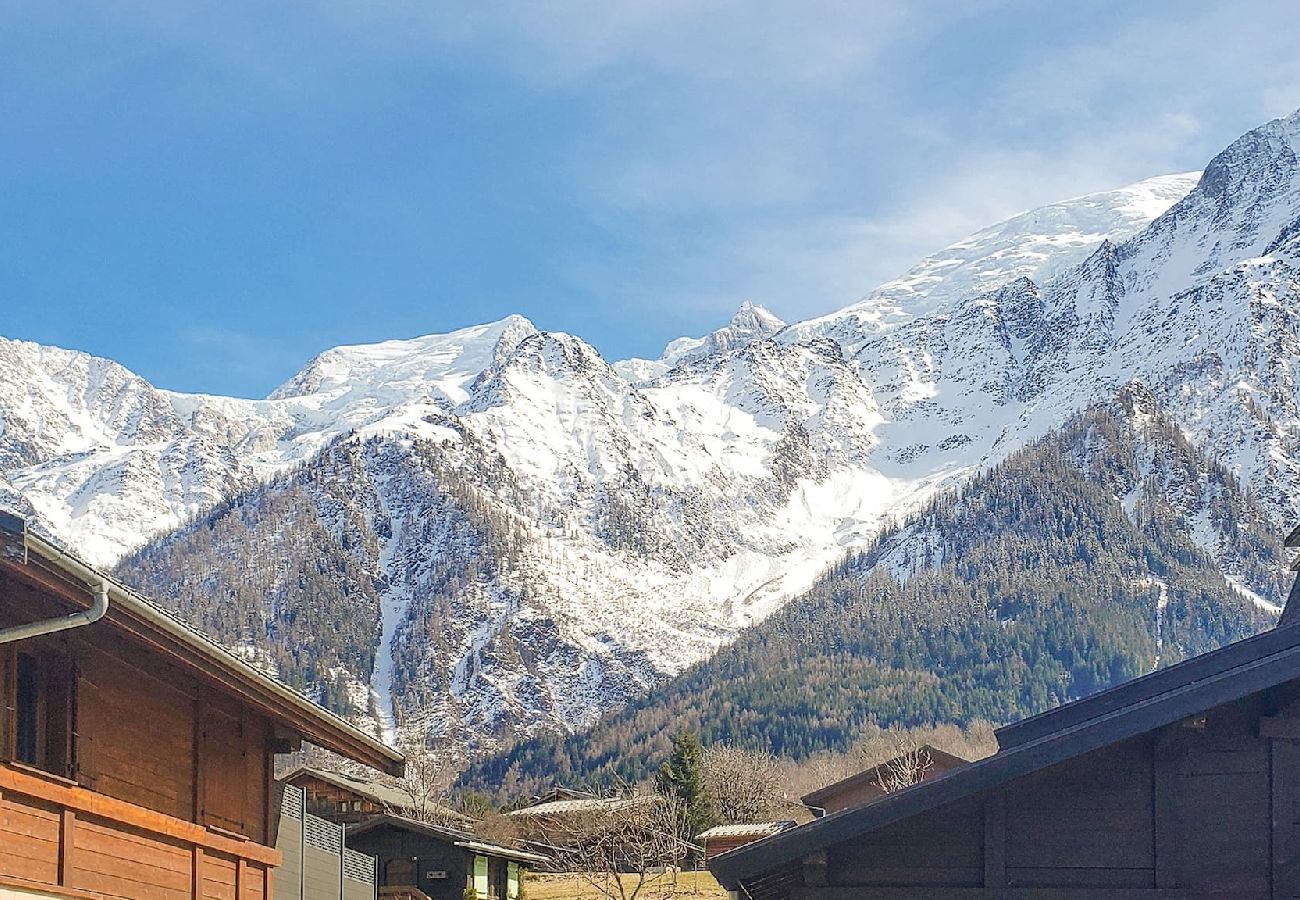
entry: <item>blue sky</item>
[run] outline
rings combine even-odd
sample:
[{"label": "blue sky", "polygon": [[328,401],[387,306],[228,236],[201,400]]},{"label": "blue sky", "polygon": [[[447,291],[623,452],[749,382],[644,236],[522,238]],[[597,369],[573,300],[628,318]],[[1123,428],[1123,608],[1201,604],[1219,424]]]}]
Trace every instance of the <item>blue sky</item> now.
[{"label": "blue sky", "polygon": [[709,331],[748,298],[792,321],[846,305],[923,254],[1023,208],[1160,174],[1197,168],[1241,131],[1300,106],[1300,11],[1275,2],[787,2],[335,2],[0,1],[0,334],[109,355],[164,388],[262,396],[325,347],[442,331],[520,312],[544,328],[580,334],[610,358],[656,354],[670,338]]}]

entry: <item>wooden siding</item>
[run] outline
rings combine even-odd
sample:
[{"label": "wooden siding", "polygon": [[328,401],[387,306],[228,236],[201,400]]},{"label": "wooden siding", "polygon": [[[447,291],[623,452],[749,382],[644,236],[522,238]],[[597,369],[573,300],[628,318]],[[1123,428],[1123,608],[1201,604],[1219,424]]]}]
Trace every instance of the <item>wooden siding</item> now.
[{"label": "wooden siding", "polygon": [[[268,900],[267,876],[281,857],[267,844],[272,728],[263,714],[213,691],[144,643],[99,623],[92,626],[0,647],[0,885],[66,896],[160,900]],[[72,742],[60,771],[44,772],[15,761],[14,679],[12,673],[17,649],[65,665],[74,689],[68,722]],[[69,609],[57,598],[0,570],[0,625],[63,614]],[[220,765],[210,765],[206,757],[215,755]]]},{"label": "wooden siding", "polygon": [[935,886],[976,886],[982,883],[983,873],[982,850],[982,814],[980,804],[968,802],[956,805],[898,824],[874,834],[869,841],[853,842],[829,848],[825,865],[827,884],[884,886],[901,884]]},{"label": "wooden siding", "polygon": [[1040,770],[990,790],[883,827],[805,858],[789,893],[792,897],[825,900],[905,900],[996,897],[1035,900],[1231,897],[1237,900],[1300,900],[1300,706],[1286,707],[1290,687],[1257,694],[1183,721]]},{"label": "wooden siding", "polygon": [[[277,855],[263,848],[260,861],[217,851],[205,852],[183,836],[174,836],[109,817],[74,810],[6,789],[0,799],[0,884],[78,896],[121,897],[132,900],[147,896],[149,900],[194,900],[194,896],[233,898],[235,860],[243,868],[242,900],[263,900],[266,873]],[[236,841],[213,836],[210,842],[249,853]],[[195,861],[198,857],[203,891],[195,896]]]}]

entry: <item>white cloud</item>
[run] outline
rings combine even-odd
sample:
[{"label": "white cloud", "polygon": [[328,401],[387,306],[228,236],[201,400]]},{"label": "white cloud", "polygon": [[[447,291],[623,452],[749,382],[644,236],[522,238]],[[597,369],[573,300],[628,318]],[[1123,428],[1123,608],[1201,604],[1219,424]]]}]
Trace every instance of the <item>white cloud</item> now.
[{"label": "white cloud", "polygon": [[773,2],[769,0],[665,0],[429,3],[419,0],[285,4],[269,15],[237,0],[216,4],[114,0],[100,15],[219,60],[272,90],[320,90],[349,65],[401,58],[509,80],[521,90],[580,109],[561,136],[556,193],[651,258],[633,266],[577,246],[557,265],[579,288],[624,304],[728,307],[748,295],[791,317],[819,313],[853,300],[929,251],[1025,208],[1159,174],[1193,169],[1244,129],[1300,104],[1300,58],[1292,48],[1300,11],[1262,0],[1226,5],[1193,2],[1097,5],[1090,11],[1105,22],[1084,22],[1089,10],[1026,2]]}]

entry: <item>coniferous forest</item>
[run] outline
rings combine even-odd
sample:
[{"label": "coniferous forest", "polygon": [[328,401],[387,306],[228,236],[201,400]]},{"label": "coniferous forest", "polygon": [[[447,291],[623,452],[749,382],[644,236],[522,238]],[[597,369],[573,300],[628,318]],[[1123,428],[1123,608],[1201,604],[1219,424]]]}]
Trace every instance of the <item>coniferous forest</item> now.
[{"label": "coniferous forest", "polygon": [[[851,554],[803,595],[716,655],[580,734],[533,739],[468,769],[460,783],[468,788],[520,795],[554,782],[591,784],[644,778],[667,757],[674,732],[695,731],[706,744],[727,743],[798,759],[823,751],[846,751],[868,724],[915,726],[946,722],[1012,721],[1270,627],[1282,598],[1282,547],[1263,512],[1224,468],[1200,456],[1140,391],[1129,389],[1113,404],[1096,406],[969,483],[959,492],[939,497],[909,521],[883,534],[865,551]],[[1239,584],[1271,584],[1268,596],[1253,596]],[[1221,572],[1235,572],[1236,587]]]}]

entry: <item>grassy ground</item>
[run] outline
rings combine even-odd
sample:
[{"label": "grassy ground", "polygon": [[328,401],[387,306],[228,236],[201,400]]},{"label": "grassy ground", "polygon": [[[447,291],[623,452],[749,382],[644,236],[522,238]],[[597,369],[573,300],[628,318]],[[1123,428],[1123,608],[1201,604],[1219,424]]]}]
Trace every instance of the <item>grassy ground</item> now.
[{"label": "grassy ground", "polygon": [[[727,894],[708,872],[679,872],[674,885],[672,875],[648,877],[636,900],[655,900],[662,897],[672,897],[678,900],[725,900]],[[608,900],[607,896],[584,879],[574,875],[530,873],[525,881],[525,893],[527,900]],[[636,877],[624,875],[625,890],[630,894],[636,883]],[[617,888],[613,894],[617,898]]]}]

